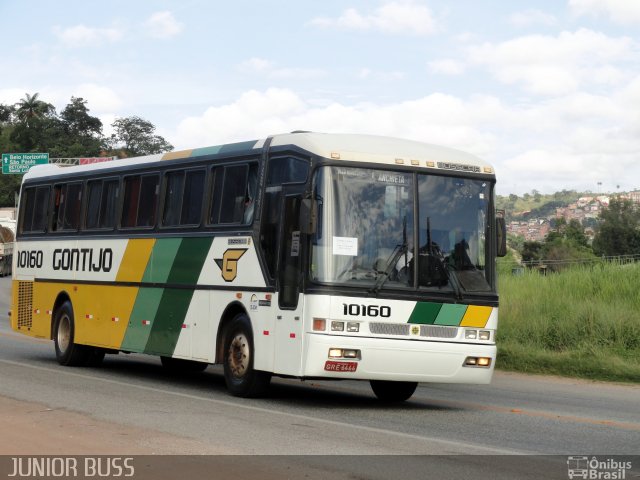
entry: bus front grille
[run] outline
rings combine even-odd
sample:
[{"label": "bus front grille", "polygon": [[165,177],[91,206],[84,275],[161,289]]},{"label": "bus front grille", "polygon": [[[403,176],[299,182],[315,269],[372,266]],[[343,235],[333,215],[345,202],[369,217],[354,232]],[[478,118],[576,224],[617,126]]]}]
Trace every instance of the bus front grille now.
[{"label": "bus front grille", "polygon": [[[372,334],[389,335],[410,336],[411,332],[411,327],[416,325],[410,324],[403,324],[385,323],[373,322],[368,325]],[[449,339],[457,338],[459,328],[453,327],[430,325],[420,325],[419,335],[422,337]]]},{"label": "bus front grille", "polygon": [[33,291],[33,282],[29,281],[18,281],[18,320],[17,324],[19,328],[22,327],[31,328],[33,319],[32,315],[33,313],[32,307]]},{"label": "bus front grille", "polygon": [[452,327],[439,326],[429,325],[421,325],[420,330],[420,335],[425,337],[440,338],[456,338],[458,334],[458,328]]},{"label": "bus front grille", "polygon": [[388,335],[410,335],[410,325],[408,324],[381,323],[378,322],[373,322],[369,324],[371,333],[375,334]]}]

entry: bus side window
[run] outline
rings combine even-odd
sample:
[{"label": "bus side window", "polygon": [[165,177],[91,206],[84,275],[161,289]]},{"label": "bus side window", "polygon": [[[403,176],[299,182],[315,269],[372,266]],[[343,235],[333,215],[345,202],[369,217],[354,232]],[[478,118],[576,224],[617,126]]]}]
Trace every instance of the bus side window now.
[{"label": "bus side window", "polygon": [[180,220],[180,225],[191,225],[196,226],[201,223],[201,217],[204,194],[205,174],[205,170],[193,170],[186,173],[183,199]]},{"label": "bus side window", "polygon": [[50,190],[49,186],[41,186],[39,187],[33,187],[25,188],[23,192],[24,199],[21,208],[20,225],[18,231],[21,233],[39,233],[44,232],[47,220],[47,214],[49,203],[49,196]]},{"label": "bus side window", "polygon": [[122,212],[121,223],[121,227],[134,227],[135,225],[140,189],[140,176],[134,176],[132,177],[126,177],[124,183],[124,200]]},{"label": "bus side window", "polygon": [[210,210],[209,223],[213,225],[249,225],[253,220],[253,212],[257,187],[257,163],[235,165],[214,168],[214,176],[212,200]]},{"label": "bus side window", "polygon": [[138,175],[129,177],[125,177],[125,191],[121,222],[122,227],[128,228],[135,227],[153,227],[155,224],[155,220],[159,188],[159,175],[155,174],[149,175]]},{"label": "bus side window", "polygon": [[178,171],[176,172],[170,172],[166,174],[166,190],[163,214],[162,223],[165,226],[176,226],[180,224],[180,214],[182,205],[184,186],[184,179],[185,175],[183,171]]},{"label": "bus side window", "polygon": [[243,218],[248,176],[248,165],[225,166],[222,198],[221,203],[219,224],[237,224],[242,223]]},{"label": "bus side window", "polygon": [[116,179],[91,181],[87,183],[87,204],[85,222],[85,228],[90,229],[113,229],[115,226],[115,211],[119,181]]},{"label": "bus side window", "polygon": [[79,225],[81,203],[82,183],[72,183],[70,184],[55,185],[54,190],[54,205],[51,226],[52,231],[72,231],[77,230]]},{"label": "bus side window", "polygon": [[78,230],[79,225],[81,205],[82,185],[80,182],[66,185],[66,195],[62,225],[62,230]]},{"label": "bus side window", "polygon": [[99,223],[100,205],[103,183],[102,181],[91,181],[87,183],[87,206],[85,220],[85,228],[90,229],[98,228]]},{"label": "bus side window", "polygon": [[119,188],[119,180],[114,179],[112,180],[108,180],[103,183],[101,203],[100,206],[100,219],[99,224],[100,228],[107,228],[111,229],[115,228],[116,220],[116,210]]}]

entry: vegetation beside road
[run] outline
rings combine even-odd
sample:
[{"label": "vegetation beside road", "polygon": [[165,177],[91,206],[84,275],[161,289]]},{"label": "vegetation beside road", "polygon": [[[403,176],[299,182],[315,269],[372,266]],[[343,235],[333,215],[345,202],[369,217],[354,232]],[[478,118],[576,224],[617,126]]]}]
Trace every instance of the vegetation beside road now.
[{"label": "vegetation beside road", "polygon": [[506,265],[511,265],[512,259],[506,258],[499,275],[500,299],[500,323],[498,333],[498,351],[497,368],[528,373],[544,373],[603,380],[640,382],[640,296],[637,291],[640,284],[640,264],[600,263],[573,266],[558,273],[542,275],[536,271],[525,269],[514,275]]}]

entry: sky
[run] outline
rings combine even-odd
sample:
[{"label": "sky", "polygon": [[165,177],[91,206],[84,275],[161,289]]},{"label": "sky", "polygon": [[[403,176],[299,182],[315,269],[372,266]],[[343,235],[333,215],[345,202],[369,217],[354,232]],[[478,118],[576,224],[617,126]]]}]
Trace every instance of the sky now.
[{"label": "sky", "polygon": [[0,48],[0,103],[13,104],[34,92],[61,111],[73,96],[85,99],[91,114],[101,118],[107,135],[115,118],[136,115],[153,122],[159,133],[179,150],[260,138],[293,130],[384,135],[448,146],[476,154],[494,165],[498,181],[497,194],[550,193],[564,189],[602,193],[640,189],[640,0],[252,0],[104,0],[100,2],[70,0],[0,0],[1,37]]}]

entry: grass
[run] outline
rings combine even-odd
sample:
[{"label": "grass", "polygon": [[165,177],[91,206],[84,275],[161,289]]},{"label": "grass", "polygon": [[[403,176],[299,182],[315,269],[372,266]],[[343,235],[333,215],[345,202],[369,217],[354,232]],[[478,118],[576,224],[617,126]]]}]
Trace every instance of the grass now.
[{"label": "grass", "polygon": [[526,271],[521,275],[513,275],[505,269],[501,269],[499,278],[500,296],[500,321],[497,340],[499,353],[496,365],[500,369],[536,373],[547,373],[593,379],[633,382],[640,382],[640,264],[624,265],[608,263],[586,266],[577,266],[555,274],[541,275],[534,271]]}]

